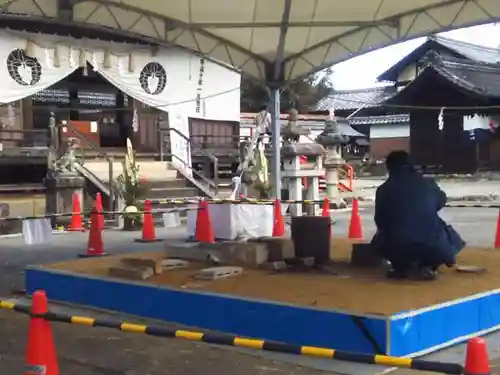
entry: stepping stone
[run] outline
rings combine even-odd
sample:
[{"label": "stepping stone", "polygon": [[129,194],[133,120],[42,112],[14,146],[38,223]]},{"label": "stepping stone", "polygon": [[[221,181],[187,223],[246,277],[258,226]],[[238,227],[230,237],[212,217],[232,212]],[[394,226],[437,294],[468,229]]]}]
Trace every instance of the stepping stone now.
[{"label": "stepping stone", "polygon": [[243,267],[223,266],[225,267],[215,267],[203,269],[194,275],[194,278],[198,279],[209,280],[213,280],[231,277],[238,276],[243,273]]},{"label": "stepping stone", "polygon": [[128,267],[134,268],[135,267],[151,267],[156,275],[158,275],[162,273],[162,263],[161,259],[145,258],[138,258],[128,257],[126,258],[122,258],[121,261],[122,264]]},{"label": "stepping stone", "polygon": [[154,276],[154,272],[153,268],[149,267],[110,267],[108,273],[109,271],[109,276],[119,278],[133,280],[145,280],[153,276]]},{"label": "stepping stone", "polygon": [[175,259],[169,258],[171,259],[163,259],[161,262],[161,266],[163,270],[169,270],[185,268],[189,265],[189,262],[185,260],[179,259]]}]

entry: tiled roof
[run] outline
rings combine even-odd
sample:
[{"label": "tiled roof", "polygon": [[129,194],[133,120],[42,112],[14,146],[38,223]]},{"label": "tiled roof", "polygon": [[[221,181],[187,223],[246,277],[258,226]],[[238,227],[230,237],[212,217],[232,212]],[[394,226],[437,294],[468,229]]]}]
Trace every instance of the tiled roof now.
[{"label": "tiled roof", "polygon": [[[445,58],[434,52],[429,52],[422,61],[428,66],[404,89],[399,94],[403,95],[408,88],[421,84],[428,84],[429,79],[435,79],[437,74],[457,86],[474,94],[486,97],[500,98],[500,64],[492,64],[472,62],[464,59],[450,58]],[[397,101],[398,95],[391,98]]]},{"label": "tiled roof", "polygon": [[349,118],[349,123],[354,126],[358,125],[362,125],[369,124],[367,125],[397,124],[407,124],[410,122],[410,118],[409,114],[399,114],[395,115],[375,116],[356,117]]},{"label": "tiled roof", "polygon": [[420,60],[430,51],[438,52],[444,49],[457,57],[471,60],[475,62],[494,63],[500,62],[500,49],[485,47],[474,44],[464,42],[438,36],[431,36],[425,42],[388,69],[378,77],[378,81],[395,81],[401,72],[408,66]]},{"label": "tiled roof", "polygon": [[452,39],[446,38],[439,36],[433,36],[428,39],[433,39],[439,44],[456,52],[464,57],[473,61],[489,63],[500,63],[500,49],[487,47],[482,46],[470,43],[459,41]]},{"label": "tiled roof", "polygon": [[355,110],[362,107],[365,108],[371,108],[380,106],[383,102],[397,93],[397,89],[393,86],[384,86],[382,87],[375,87],[366,89],[352,90],[338,90],[328,97],[321,100],[317,105],[316,110],[328,110],[332,108],[336,110]]}]

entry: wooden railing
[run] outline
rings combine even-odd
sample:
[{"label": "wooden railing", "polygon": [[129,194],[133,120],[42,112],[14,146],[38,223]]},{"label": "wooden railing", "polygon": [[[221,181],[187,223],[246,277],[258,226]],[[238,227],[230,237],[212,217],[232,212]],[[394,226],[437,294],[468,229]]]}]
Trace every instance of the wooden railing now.
[{"label": "wooden railing", "polygon": [[[160,154],[160,160],[162,161],[170,159],[172,161],[176,160],[184,166],[186,170],[190,170],[195,177],[191,182],[207,194],[214,196],[217,194],[219,173],[218,163],[218,159],[209,152],[193,143],[193,141],[176,128],[165,128],[163,129],[158,129]],[[205,157],[206,161],[204,164],[203,172],[200,172],[194,168],[189,162],[174,154],[171,150],[171,132],[176,133],[185,143],[185,147],[188,151],[187,154],[194,152]],[[200,185],[197,180],[202,180],[204,185]],[[188,174],[183,176],[189,179]],[[213,179],[210,178],[213,173]]]}]

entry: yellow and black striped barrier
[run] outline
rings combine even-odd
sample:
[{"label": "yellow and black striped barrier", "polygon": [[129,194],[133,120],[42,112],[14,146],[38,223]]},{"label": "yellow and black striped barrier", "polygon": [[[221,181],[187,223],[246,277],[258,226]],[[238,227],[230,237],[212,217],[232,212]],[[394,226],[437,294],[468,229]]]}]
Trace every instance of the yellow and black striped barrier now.
[{"label": "yellow and black striped barrier", "polygon": [[[273,200],[268,200],[246,199],[235,200],[227,199],[205,199],[204,201],[210,204],[238,204],[261,205],[272,205],[276,202]],[[196,199],[153,199],[150,203],[155,204],[184,205],[194,204],[198,204],[200,200]],[[324,200],[281,200],[281,204],[323,204]]]},{"label": "yellow and black striped barrier", "polygon": [[[458,375],[463,374],[464,370],[463,366],[459,364],[430,361],[381,355],[371,355],[310,346],[303,346],[271,341],[240,337],[227,334],[181,330],[162,326],[146,325],[106,319],[96,319],[91,317],[77,316],[49,312],[42,315],[35,315],[48,321],[59,322],[94,327],[102,327],[116,329],[125,332],[169,338],[179,338],[206,343],[291,354],[368,364],[411,369],[416,370]],[[31,315],[29,306],[19,305],[13,302],[0,300],[0,308],[13,310]]]},{"label": "yellow and black striped barrier", "polygon": [[[233,204],[268,205],[272,205],[276,202],[273,200],[262,200],[245,198],[236,200],[226,199],[205,199],[204,201],[210,204]],[[151,200],[151,204],[183,205],[197,205],[201,201],[198,199],[155,199]],[[500,209],[500,204],[480,204],[476,203],[470,204],[461,204],[449,203],[444,207],[451,208],[493,208]],[[325,200],[281,200],[281,204],[323,204]]]},{"label": "yellow and black striped barrier", "polygon": [[491,208],[500,209],[500,204],[476,204],[478,203],[470,204],[458,204],[450,203],[452,204],[447,204],[446,207],[453,208]]},{"label": "yellow and black striped barrier", "polygon": [[[90,217],[92,211],[83,211],[79,212],[57,213],[38,215],[22,216],[18,216],[0,217],[0,222],[5,221],[14,221],[31,220],[48,218],[63,217],[70,217],[74,215],[81,215],[86,218]],[[153,209],[149,212],[153,215],[161,214],[165,213],[178,212],[196,211],[199,209],[197,208],[178,207],[180,208],[158,209]],[[122,211],[100,211],[99,214],[104,215],[122,215],[125,213]],[[139,211],[134,211],[134,214],[141,214],[149,213],[146,211]]]}]

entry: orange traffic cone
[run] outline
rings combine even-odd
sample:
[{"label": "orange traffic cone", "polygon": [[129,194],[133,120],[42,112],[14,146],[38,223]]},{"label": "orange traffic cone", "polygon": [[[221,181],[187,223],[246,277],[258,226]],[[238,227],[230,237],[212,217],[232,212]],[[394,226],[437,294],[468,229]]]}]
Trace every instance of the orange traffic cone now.
[{"label": "orange traffic cone", "polygon": [[466,356],[464,370],[464,375],[491,375],[491,370],[488,355],[487,349],[486,342],[483,338],[476,337],[469,340],[467,344]]},{"label": "orange traffic cone", "polygon": [[104,223],[103,208],[102,197],[100,192],[97,192],[96,194],[95,207],[97,211],[98,215],[98,224],[100,229],[103,230],[104,228]]},{"label": "orange traffic cone", "polygon": [[102,227],[100,227],[99,220],[99,214],[95,206],[91,213],[91,219],[87,250],[85,254],[80,254],[79,257],[94,257],[107,255],[106,254],[103,249]]},{"label": "orange traffic cone", "polygon": [[68,229],[68,231],[85,231],[85,229],[83,225],[83,216],[81,210],[80,200],[79,195],[75,192],[73,195],[73,208],[70,225]]},{"label": "orange traffic cone", "polygon": [[200,200],[199,205],[196,221],[195,238],[198,242],[203,243],[215,243],[213,228],[211,222],[210,214],[208,204],[205,200]]},{"label": "orange traffic cone", "polygon": [[361,219],[359,211],[359,203],[357,199],[354,199],[353,201],[349,229],[348,238],[351,239],[361,239],[363,238],[362,229]]},{"label": "orange traffic cone", "polygon": [[499,214],[497,220],[496,231],[494,243],[494,248],[500,248],[500,211],[499,209]]},{"label": "orange traffic cone", "polygon": [[323,200],[322,213],[321,217],[330,217],[330,202],[328,198],[329,197],[325,197],[324,202]]},{"label": "orange traffic cone", "polygon": [[31,314],[33,315],[30,320],[28,334],[28,338],[26,356],[26,365],[24,375],[59,375],[59,370],[56,355],[53,337],[53,333],[49,322],[39,315],[48,314],[48,304],[45,292],[41,291],[34,291],[32,298]]},{"label": "orange traffic cone", "polygon": [[145,200],[144,209],[144,213],[142,231],[142,238],[134,240],[137,242],[147,243],[152,242],[157,242],[162,240],[156,238],[154,219],[152,213],[152,206],[150,200]]},{"label": "orange traffic cone", "polygon": [[282,214],[281,201],[280,199],[276,199],[274,203],[274,212],[273,221],[272,236],[275,237],[279,237],[284,236],[285,232],[284,223]]}]

